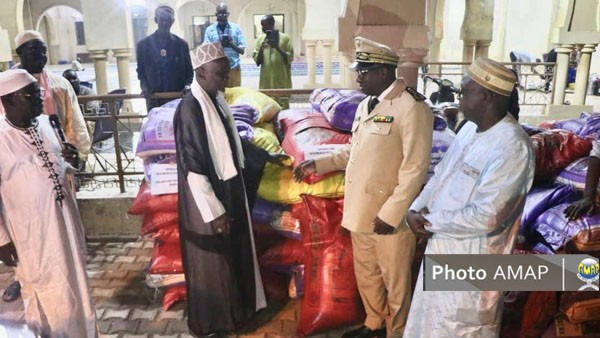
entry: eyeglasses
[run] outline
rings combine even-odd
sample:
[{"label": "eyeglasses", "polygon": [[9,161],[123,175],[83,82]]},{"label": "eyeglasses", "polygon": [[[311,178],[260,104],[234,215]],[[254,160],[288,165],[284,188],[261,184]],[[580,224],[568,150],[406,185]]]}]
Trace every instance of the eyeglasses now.
[{"label": "eyeglasses", "polygon": [[355,69],[356,74],[359,76],[363,76],[372,71],[375,70],[383,68],[384,67],[377,66],[375,67],[367,68]]},{"label": "eyeglasses", "polygon": [[218,16],[228,16],[229,14],[229,12],[216,12],[215,15]]}]

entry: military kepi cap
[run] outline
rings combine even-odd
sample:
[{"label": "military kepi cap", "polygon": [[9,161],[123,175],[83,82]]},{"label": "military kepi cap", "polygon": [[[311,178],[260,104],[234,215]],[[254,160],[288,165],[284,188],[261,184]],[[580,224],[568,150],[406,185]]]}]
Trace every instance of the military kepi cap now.
[{"label": "military kepi cap", "polygon": [[516,82],[516,77],[510,69],[499,63],[488,58],[479,57],[467,70],[466,74],[474,81],[483,87],[503,96],[510,96]]},{"label": "military kepi cap", "polygon": [[353,69],[367,67],[377,64],[398,66],[399,56],[389,47],[383,44],[359,36],[354,39],[356,51],[355,58],[355,62],[351,64],[350,68]]}]

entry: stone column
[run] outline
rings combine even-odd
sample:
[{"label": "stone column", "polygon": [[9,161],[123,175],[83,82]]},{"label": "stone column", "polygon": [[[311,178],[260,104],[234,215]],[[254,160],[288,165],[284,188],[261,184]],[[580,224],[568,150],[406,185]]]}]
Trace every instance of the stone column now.
[{"label": "stone column", "polygon": [[575,87],[574,100],[573,105],[584,105],[586,97],[590,67],[592,53],[595,51],[596,44],[585,44],[581,50],[580,60],[577,67]]},{"label": "stone column", "polygon": [[128,93],[131,92],[130,86],[129,69],[129,59],[131,55],[131,49],[114,49],[113,53],[117,60],[117,66],[119,82],[119,88],[126,89]]},{"label": "stone column", "polygon": [[425,49],[413,48],[411,49],[398,49],[399,58],[399,62],[397,70],[397,76],[403,78],[407,82],[408,86],[412,87],[417,88],[418,78],[418,68],[423,65],[423,60],[429,50]]},{"label": "stone column", "polygon": [[322,40],[323,52],[323,74],[324,80],[323,78],[323,83],[325,87],[330,87],[332,83],[332,47],[334,40],[329,39],[325,40]]},{"label": "stone column", "polygon": [[316,45],[317,41],[313,40],[306,40],[306,57],[307,65],[308,81],[305,85],[305,88],[314,88],[316,84]]},{"label": "stone column", "polygon": [[553,93],[554,91],[553,105],[563,105],[565,97],[566,83],[567,79],[568,69],[570,54],[574,46],[570,44],[564,44],[554,49],[557,53],[557,66],[555,75]]},{"label": "stone column", "polygon": [[354,62],[355,55],[354,52],[343,52],[342,50],[340,58],[340,83],[342,88],[352,88],[356,89],[358,87],[356,81],[357,76],[355,72],[349,68],[352,62]]},{"label": "stone column", "polygon": [[481,41],[477,41],[476,46],[475,55],[475,59],[479,58],[480,57],[488,57],[490,44],[491,44],[491,41],[485,41],[479,40]]},{"label": "stone column", "polygon": [[103,95],[108,92],[107,73],[107,50],[89,50],[90,56],[94,63],[95,74],[96,88],[98,95]]},{"label": "stone column", "polygon": [[[463,62],[472,63],[474,59],[475,53],[475,49],[476,41],[472,40],[464,40],[463,43]],[[467,66],[463,66],[463,71],[465,71],[469,67]]]}]

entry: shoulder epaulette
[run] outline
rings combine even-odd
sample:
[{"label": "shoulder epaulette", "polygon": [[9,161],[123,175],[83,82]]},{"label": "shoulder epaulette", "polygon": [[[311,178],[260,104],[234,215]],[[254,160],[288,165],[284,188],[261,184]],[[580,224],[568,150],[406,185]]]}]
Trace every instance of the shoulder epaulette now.
[{"label": "shoulder epaulette", "polygon": [[411,87],[406,87],[406,91],[417,101],[422,101],[426,100],[426,97],[417,91],[415,88]]}]

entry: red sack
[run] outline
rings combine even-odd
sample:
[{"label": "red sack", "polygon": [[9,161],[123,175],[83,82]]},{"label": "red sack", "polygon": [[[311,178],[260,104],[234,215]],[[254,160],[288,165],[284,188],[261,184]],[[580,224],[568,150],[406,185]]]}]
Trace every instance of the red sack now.
[{"label": "red sack", "polygon": [[282,241],[281,235],[274,229],[268,225],[256,223],[253,223],[253,230],[256,252],[257,257],[260,257],[265,251],[274,246],[278,244]]},{"label": "red sack", "polygon": [[343,203],[342,199],[323,199],[312,196],[303,195],[304,208],[302,212],[298,212],[301,226],[301,231],[306,250],[304,281],[304,291],[297,333],[302,336],[306,336],[322,331],[338,327],[348,326],[359,323],[364,319],[364,311],[361,304],[354,274],[352,249],[350,235],[346,232],[340,231]]},{"label": "red sack", "polygon": [[170,274],[183,273],[180,243],[169,243],[161,244],[156,241],[152,254],[151,265],[148,271],[149,274]]},{"label": "red sack", "polygon": [[166,288],[163,298],[163,310],[168,311],[172,306],[181,301],[185,301],[187,298],[187,293],[185,284],[177,286]]},{"label": "red sack", "polygon": [[148,213],[144,215],[141,228],[141,235],[146,235],[150,233],[154,232],[162,228],[170,226],[174,224],[177,225],[178,223],[178,212],[155,212],[151,213]]},{"label": "red sack", "polygon": [[268,269],[261,268],[260,271],[264,289],[267,302],[282,302],[288,299],[288,292],[289,276],[283,273],[279,273]]},{"label": "red sack", "polygon": [[176,223],[158,229],[152,236],[157,239],[160,243],[169,244],[180,244],[179,228],[178,224]]},{"label": "red sack", "polygon": [[569,164],[577,159],[588,155],[592,147],[591,141],[564,130],[553,129],[534,135],[530,137],[535,151],[535,170],[534,185],[540,185],[550,181]]},{"label": "red sack", "polygon": [[[297,116],[281,119],[282,128],[286,130],[282,144],[282,147],[286,153],[294,158],[294,166],[296,166],[306,159],[305,153],[310,152],[314,155],[330,153],[335,150],[326,145],[337,145],[336,150],[349,143],[351,134],[340,132],[331,126],[324,116],[320,113],[316,112],[309,113],[305,113],[302,119],[298,118]],[[332,175],[336,173],[324,175],[311,174],[304,181],[312,184]],[[287,127],[283,128],[284,124]]]},{"label": "red sack", "polygon": [[128,213],[134,215],[141,215],[149,213],[166,212],[178,212],[178,199],[177,194],[151,195],[150,188],[148,184],[143,180],[137,195],[132,204],[128,209]]},{"label": "red sack", "polygon": [[260,256],[259,263],[260,266],[273,270],[281,272],[291,272],[294,267],[304,263],[304,255],[305,257],[304,247],[300,241],[290,239],[286,239],[281,243],[276,245],[266,250],[266,252]]}]

